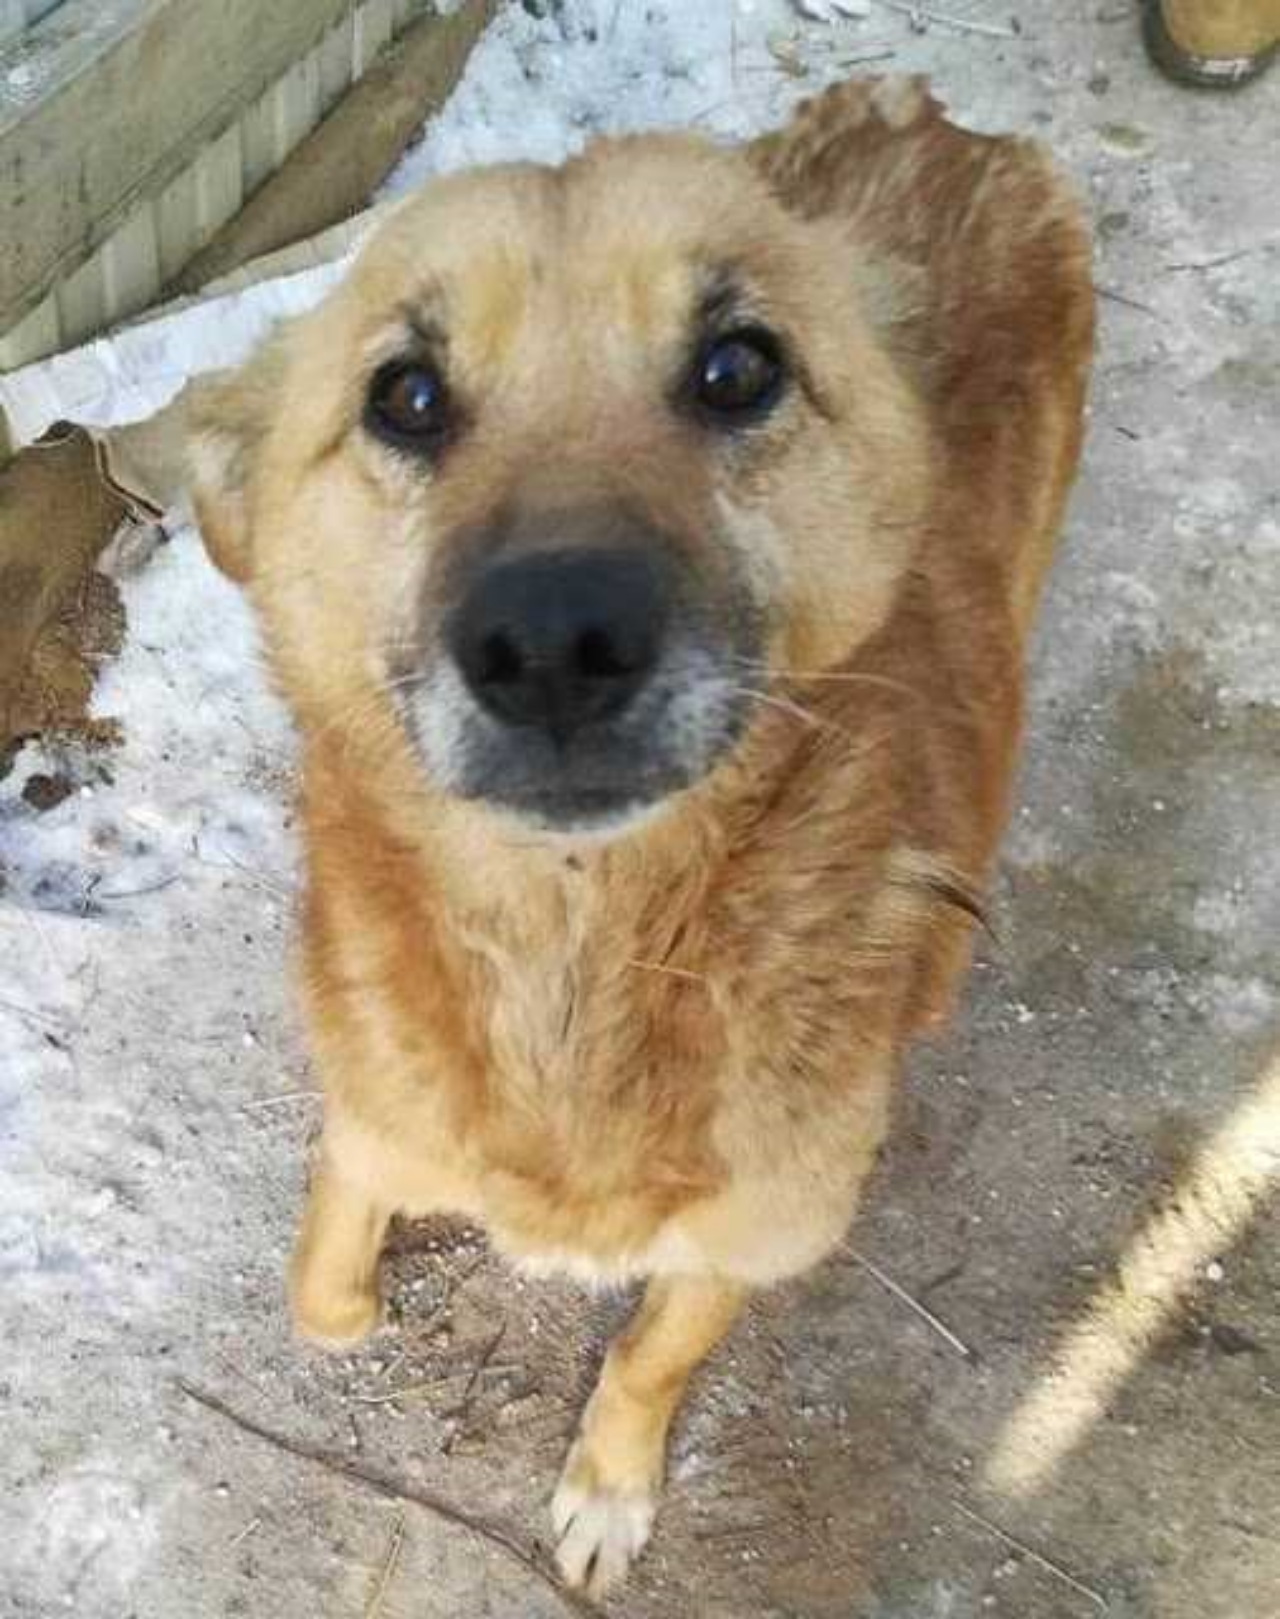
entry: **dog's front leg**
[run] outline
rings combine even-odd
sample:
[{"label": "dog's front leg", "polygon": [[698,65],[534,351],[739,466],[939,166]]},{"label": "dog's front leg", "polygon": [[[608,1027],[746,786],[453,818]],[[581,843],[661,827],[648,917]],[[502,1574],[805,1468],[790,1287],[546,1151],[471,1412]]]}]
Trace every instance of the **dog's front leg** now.
[{"label": "dog's front leg", "polygon": [[377,1327],[382,1312],[377,1268],[391,1210],[378,1204],[344,1172],[330,1151],[323,1145],[310,1183],[305,1210],[290,1268],[290,1301],[295,1327],[302,1335],[334,1348],[359,1342]]},{"label": "dog's front leg", "polygon": [[651,1280],[637,1315],[611,1347],[568,1458],[553,1503],[559,1565],[567,1580],[597,1595],[624,1576],[649,1537],[662,1480],[669,1427],[691,1374],[730,1329],[744,1302],[745,1289],[739,1284],[711,1277],[676,1277]]}]

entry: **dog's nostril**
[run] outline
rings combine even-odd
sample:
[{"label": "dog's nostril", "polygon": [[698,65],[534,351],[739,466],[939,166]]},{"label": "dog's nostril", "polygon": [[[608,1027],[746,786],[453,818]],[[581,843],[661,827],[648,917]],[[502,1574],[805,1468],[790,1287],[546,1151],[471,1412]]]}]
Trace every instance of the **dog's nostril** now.
[{"label": "dog's nostril", "polygon": [[525,660],[514,640],[504,633],[498,632],[484,638],[480,646],[475,676],[480,683],[487,685],[511,685],[520,681],[525,673]]},{"label": "dog's nostril", "polygon": [[593,628],[586,631],[579,638],[576,649],[576,671],[586,680],[606,680],[628,677],[644,660],[639,648],[633,649],[633,655],[629,657],[625,648],[605,631]]}]

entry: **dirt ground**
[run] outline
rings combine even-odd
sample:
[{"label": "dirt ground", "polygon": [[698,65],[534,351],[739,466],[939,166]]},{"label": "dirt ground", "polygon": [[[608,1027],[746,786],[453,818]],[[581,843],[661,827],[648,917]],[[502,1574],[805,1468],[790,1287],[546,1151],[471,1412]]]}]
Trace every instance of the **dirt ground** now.
[{"label": "dirt ground", "polygon": [[[673,1446],[669,1489],[655,1540],[633,1583],[607,1607],[621,1619],[1069,1619],[1274,1619],[1280,1604],[1280,1217],[1255,1191],[1280,1167],[1277,1086],[1280,773],[1280,498],[1280,73],[1235,98],[1171,89],[1146,67],[1131,3],[938,7],[1022,30],[1012,39],[892,22],[897,68],[926,66],[957,110],[1049,139],[1088,188],[1098,226],[1101,344],[1088,457],[1042,627],[1026,771],[993,905],[994,929],[955,1031],[909,1064],[892,1141],[846,1253],[761,1301],[697,1385]],[[59,1218],[93,1224],[120,1284],[98,1292],[49,1244],[35,1273],[0,1228],[7,1350],[0,1372],[7,1506],[0,1506],[0,1613],[11,1619],[483,1619],[548,1619],[579,1610],[548,1575],[546,1500],[598,1358],[627,1301],[514,1278],[472,1233],[443,1227],[400,1232],[389,1266],[394,1322],[367,1351],[335,1361],[289,1341],[279,1290],[315,1108],[290,1020],[280,966],[289,908],[254,883],[225,880],[216,924],[187,929],[156,956],[102,955],[66,1082],[81,1108],[118,1121],[119,1147],[67,1169]],[[1232,1151],[1190,1181],[1221,1130],[1241,1121]]]}]

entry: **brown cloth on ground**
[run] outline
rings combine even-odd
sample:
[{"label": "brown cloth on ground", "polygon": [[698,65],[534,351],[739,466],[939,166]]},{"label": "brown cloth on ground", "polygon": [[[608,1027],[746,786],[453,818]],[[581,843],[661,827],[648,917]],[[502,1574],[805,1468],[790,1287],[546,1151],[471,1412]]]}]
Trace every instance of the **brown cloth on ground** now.
[{"label": "brown cloth on ground", "polygon": [[125,492],[111,478],[103,448],[86,429],[59,423],[0,469],[0,767],[20,740],[38,734],[74,735],[89,741],[110,741],[115,733],[110,723],[89,718],[87,709],[98,667],[121,646],[125,618],[114,584],[95,568],[102,551],[129,516],[158,516],[150,504]]}]

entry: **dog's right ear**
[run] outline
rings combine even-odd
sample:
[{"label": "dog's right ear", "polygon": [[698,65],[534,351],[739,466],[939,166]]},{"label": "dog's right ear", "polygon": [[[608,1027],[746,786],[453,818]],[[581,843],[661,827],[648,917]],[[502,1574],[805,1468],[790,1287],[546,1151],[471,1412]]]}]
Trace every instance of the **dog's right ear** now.
[{"label": "dog's right ear", "polygon": [[187,405],[186,447],[191,499],[204,542],[217,567],[238,583],[245,584],[253,574],[251,496],[258,455],[278,408],[284,373],[284,346],[279,339],[269,343],[251,360],[237,370],[212,374],[193,383]]}]

